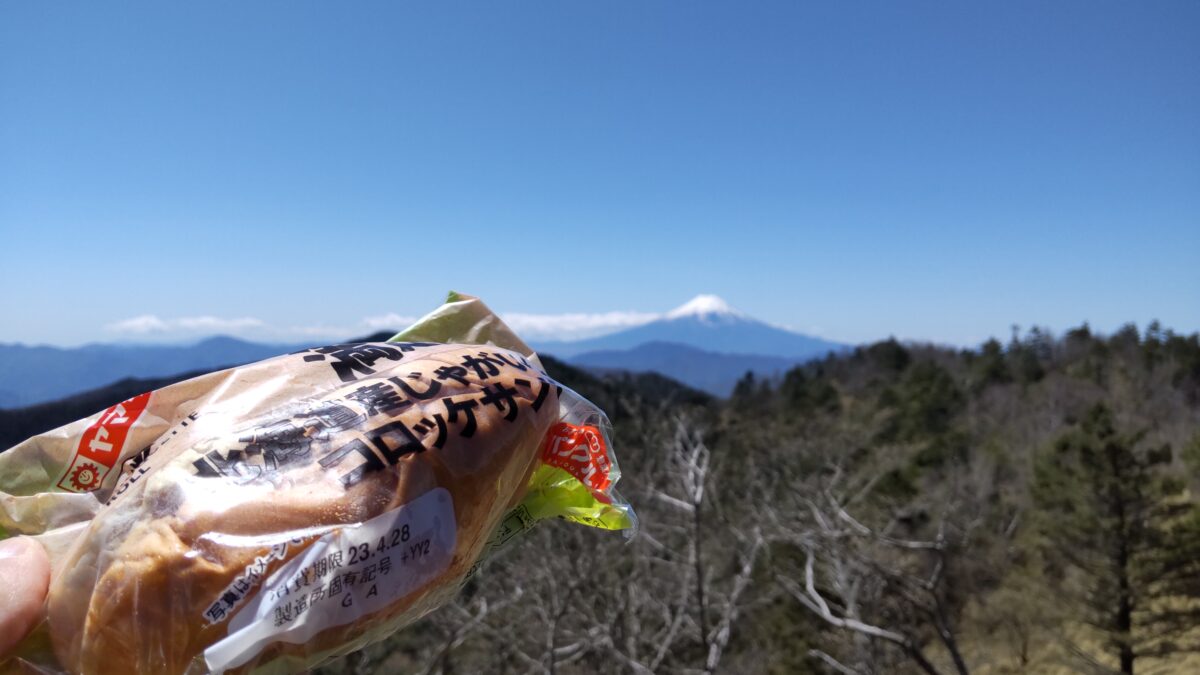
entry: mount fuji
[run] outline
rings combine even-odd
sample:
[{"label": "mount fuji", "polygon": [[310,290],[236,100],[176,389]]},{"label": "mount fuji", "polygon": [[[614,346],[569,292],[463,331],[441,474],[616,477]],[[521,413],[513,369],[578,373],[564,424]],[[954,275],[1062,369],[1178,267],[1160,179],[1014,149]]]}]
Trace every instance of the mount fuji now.
[{"label": "mount fuji", "polygon": [[538,351],[556,356],[581,367],[604,370],[655,371],[714,394],[728,395],[738,379],[748,371],[762,377],[777,376],[794,365],[847,349],[846,345],[794,332],[759,321],[734,308],[716,295],[700,295],[648,323],[607,335],[576,341],[541,342],[533,345]]},{"label": "mount fuji", "polygon": [[566,358],[593,351],[631,349],[647,343],[662,342],[682,344],[706,351],[727,354],[749,354],[794,359],[810,359],[844,349],[845,345],[775,327],[746,315],[715,295],[699,295],[688,302],[666,313],[660,318],[639,326],[603,336],[571,342],[543,342],[535,345],[538,350]]}]

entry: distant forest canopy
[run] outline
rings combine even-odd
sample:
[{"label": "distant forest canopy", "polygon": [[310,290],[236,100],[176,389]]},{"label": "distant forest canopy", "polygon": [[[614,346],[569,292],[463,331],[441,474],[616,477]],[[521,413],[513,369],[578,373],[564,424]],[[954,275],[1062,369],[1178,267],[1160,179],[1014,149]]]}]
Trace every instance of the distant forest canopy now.
[{"label": "distant forest canopy", "polygon": [[609,410],[624,476],[620,486],[638,510],[643,530],[631,543],[564,524],[542,528],[487,566],[452,604],[376,646],[326,665],[320,672],[643,673],[1188,673],[1200,667],[1200,340],[1151,325],[1144,332],[1130,325],[1106,337],[1080,326],[1057,338],[1041,328],[968,351],[884,341],[793,369],[778,383],[744,377],[729,401],[700,397],[664,380],[598,378],[552,361],[552,374]]},{"label": "distant forest canopy", "polygon": [[[485,566],[452,603],[383,642],[325,665],[317,672],[520,673],[1147,673],[1200,672],[1200,339],[1165,330],[1157,324],[1097,336],[1086,325],[1057,336],[1038,328],[963,350],[886,340],[794,368],[777,381],[743,377],[729,400],[716,399],[654,374],[593,374],[547,358],[550,374],[609,411],[623,477],[618,486],[639,512],[642,530],[633,541],[560,522],[541,527]],[[67,405],[38,406],[39,431],[87,414]],[[135,393],[139,382],[128,382],[85,399],[96,410]],[[0,411],[0,431],[31,422],[23,411]]]}]

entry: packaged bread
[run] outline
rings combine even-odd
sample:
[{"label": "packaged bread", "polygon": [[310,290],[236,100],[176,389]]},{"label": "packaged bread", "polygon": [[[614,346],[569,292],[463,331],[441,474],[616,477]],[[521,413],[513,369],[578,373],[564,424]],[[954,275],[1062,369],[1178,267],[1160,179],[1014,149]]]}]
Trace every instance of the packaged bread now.
[{"label": "packaged bread", "polygon": [[[37,663],[36,649],[23,656],[42,669],[93,674],[297,671],[381,638],[446,602],[488,555],[541,518],[557,516],[608,529],[631,528],[632,512],[612,489],[619,476],[602,411],[549,377],[534,354],[475,298],[452,296],[452,300],[391,342],[338,345],[309,349],[184,382],[133,399],[0,455],[0,459],[50,455],[59,446],[75,446],[73,456],[63,457],[55,491],[8,495],[17,500],[61,495],[70,507],[32,509],[21,531],[10,506],[4,528],[26,532],[41,525],[54,562],[45,627],[54,663]],[[121,459],[106,466],[102,452],[115,452]],[[77,503],[85,496],[96,501],[93,509]]]}]

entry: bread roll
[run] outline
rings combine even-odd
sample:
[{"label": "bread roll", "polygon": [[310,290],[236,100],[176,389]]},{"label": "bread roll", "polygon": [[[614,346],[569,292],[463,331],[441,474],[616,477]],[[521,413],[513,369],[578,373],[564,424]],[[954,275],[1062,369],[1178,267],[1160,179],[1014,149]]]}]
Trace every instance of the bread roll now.
[{"label": "bread roll", "polygon": [[393,629],[433,608],[458,586],[505,512],[521,500],[547,430],[558,419],[561,388],[522,355],[492,347],[414,343],[370,343],[308,350],[228,371],[223,380],[180,408],[172,429],[124,465],[121,481],[74,548],[49,590],[49,622],[57,656],[67,669],[88,675],[239,671],[279,658],[353,648],[357,636]]}]

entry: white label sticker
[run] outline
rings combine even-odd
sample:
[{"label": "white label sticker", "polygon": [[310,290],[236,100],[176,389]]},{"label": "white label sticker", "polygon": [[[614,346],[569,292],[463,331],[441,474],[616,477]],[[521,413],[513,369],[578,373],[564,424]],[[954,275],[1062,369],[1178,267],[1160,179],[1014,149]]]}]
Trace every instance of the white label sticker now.
[{"label": "white label sticker", "polygon": [[347,624],[399,600],[442,573],[450,563],[456,544],[456,525],[452,497],[445,488],[437,488],[406,504],[363,523],[326,534],[299,556],[271,574],[259,592],[229,623],[229,635],[203,652],[210,671],[219,672],[245,664],[272,642],[304,643],[325,628]]},{"label": "white label sticker", "polygon": [[272,545],[267,553],[257,557],[254,561],[246,566],[242,574],[237,577],[224,589],[220,593],[217,600],[210,605],[204,612],[204,620],[210,625],[221,620],[248,596],[254,587],[262,578],[272,561],[286,558],[289,543],[285,543]]}]

